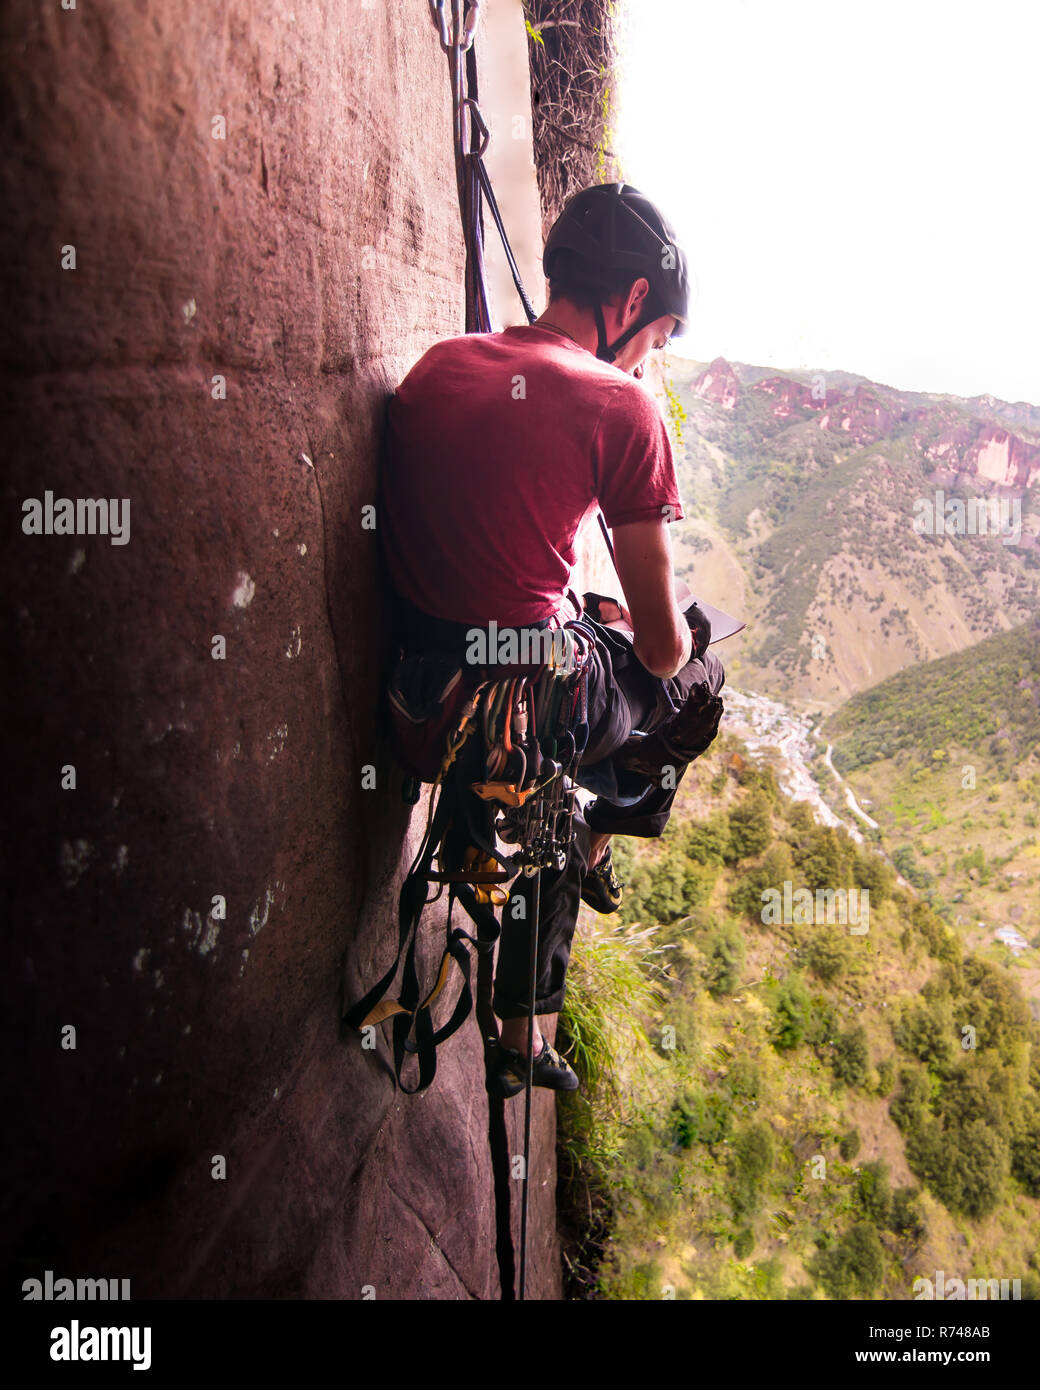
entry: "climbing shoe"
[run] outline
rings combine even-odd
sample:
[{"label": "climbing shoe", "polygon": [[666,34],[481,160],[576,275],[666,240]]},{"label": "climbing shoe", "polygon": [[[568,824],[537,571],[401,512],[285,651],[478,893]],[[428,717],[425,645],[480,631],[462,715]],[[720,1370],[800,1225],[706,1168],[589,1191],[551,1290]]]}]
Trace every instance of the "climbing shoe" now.
[{"label": "climbing shoe", "polygon": [[[579,1081],[575,1072],[544,1038],[542,1049],[533,1060],[533,1085],[555,1090],[573,1091],[579,1088]],[[491,1075],[490,1082],[493,1093],[505,1098],[512,1097],[524,1089],[526,1078],[526,1059],[518,1050],[505,1048],[499,1044],[499,1066]]]},{"label": "climbing shoe", "polygon": [[608,847],[606,852],[594,868],[590,869],[582,879],[581,890],[581,899],[599,913],[609,914],[617,911],[621,905],[623,894],[623,885],[615,876],[612,865],[611,851]]}]

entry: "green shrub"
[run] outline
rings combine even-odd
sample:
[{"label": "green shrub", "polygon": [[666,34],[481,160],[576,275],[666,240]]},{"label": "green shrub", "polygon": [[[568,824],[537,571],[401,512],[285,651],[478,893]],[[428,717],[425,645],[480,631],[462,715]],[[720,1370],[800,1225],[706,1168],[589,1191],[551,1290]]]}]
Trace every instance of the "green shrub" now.
[{"label": "green shrub", "polygon": [[707,1094],[696,1088],[686,1088],[673,1102],[669,1117],[672,1144],[681,1149],[687,1149],[698,1143],[713,1146],[723,1143],[731,1135],[733,1118],[732,1107],[726,1097],[714,1091]]},{"label": "green shrub", "polygon": [[729,820],[725,812],[718,812],[707,823],[693,824],[687,829],[684,840],[684,851],[687,858],[702,864],[712,864],[720,866],[730,858],[730,839]]},{"label": "green shrub", "polygon": [[1040,1097],[1030,1092],[1024,1099],[1021,1108],[1015,1119],[1011,1153],[1012,1173],[1031,1196],[1040,1197]]},{"label": "green shrub", "polygon": [[759,790],[754,792],[749,798],[732,809],[729,814],[730,843],[728,857],[731,863],[757,856],[768,848],[773,838],[771,804],[765,793]]},{"label": "green shrub", "polygon": [[834,1045],[831,1063],[837,1080],[850,1087],[864,1087],[868,1079],[870,1063],[866,1032],[862,1025],[858,1025],[839,1035]]},{"label": "green shrub", "polygon": [[879,855],[867,851],[857,850],[853,865],[853,876],[856,886],[869,891],[871,909],[877,909],[890,897],[895,883],[895,876],[891,869]]},{"label": "green shrub", "polygon": [[772,1131],[764,1122],[756,1122],[741,1131],[734,1143],[734,1157],[737,1171],[756,1183],[769,1172],[773,1165],[775,1157],[775,1149]]},{"label": "green shrub", "polygon": [[851,962],[850,949],[847,936],[824,926],[811,932],[805,945],[805,957],[808,968],[825,983],[833,984],[845,974]]},{"label": "green shrub", "polygon": [[978,1220],[987,1216],[1000,1204],[1010,1167],[1010,1147],[1006,1137],[990,1130],[983,1120],[973,1120],[960,1128],[943,1129],[939,1121],[933,1118],[908,1129],[905,1146],[907,1161],[911,1169],[951,1211],[964,1213]]},{"label": "green shrub", "polygon": [[780,807],[782,794],[773,768],[767,764],[757,765],[748,763],[741,769],[738,779],[741,787],[760,790],[774,807]]},{"label": "green shrub", "polygon": [[927,1234],[927,1230],[920,1204],[920,1195],[917,1187],[909,1186],[896,1189],[892,1196],[891,1206],[888,1224],[891,1230],[909,1240],[916,1245],[922,1243]]},{"label": "green shrub", "polygon": [[637,1264],[614,1282],[609,1292],[610,1298],[627,1301],[650,1301],[659,1300],[662,1296],[662,1284],[660,1270],[656,1262],[650,1261]]},{"label": "green shrub", "polygon": [[743,934],[733,923],[723,922],[704,942],[702,948],[707,960],[705,983],[710,992],[717,996],[733,994],[738,986],[745,959],[745,943]]},{"label": "green shrub", "polygon": [[892,1029],[894,1039],[900,1048],[930,1065],[940,1068],[951,1063],[955,1055],[953,1038],[955,1029],[949,1000],[930,1002],[919,1000],[905,1005],[893,1020]]},{"label": "green shrub", "polygon": [[859,1172],[858,1195],[859,1202],[865,1216],[877,1226],[883,1227],[888,1225],[892,1206],[892,1195],[889,1180],[888,1165],[882,1160],[862,1164]]},{"label": "green shrub", "polygon": [[875,1227],[867,1222],[860,1222],[847,1231],[831,1249],[823,1250],[809,1262],[809,1271],[823,1285],[830,1297],[845,1301],[856,1294],[867,1297],[881,1285],[884,1271],[884,1253]]},{"label": "green shrub", "polygon": [[833,827],[813,824],[811,830],[800,837],[794,849],[795,862],[805,886],[814,891],[818,889],[835,889],[849,884],[855,852],[854,844],[844,833],[840,836]]},{"label": "green shrub", "polygon": [[778,991],[774,1008],[775,1019],[773,1033],[773,1045],[778,1050],[789,1050],[803,1041],[808,1025],[811,1006],[810,996],[800,975],[790,975]]},{"label": "green shrub", "polygon": [[757,1210],[759,1202],[759,1187],[762,1179],[772,1168],[775,1154],[772,1130],[761,1121],[744,1128],[735,1138],[731,1159],[731,1167],[733,1178],[730,1199],[734,1215],[738,1220],[749,1217]]},{"label": "green shrub", "polygon": [[839,1155],[845,1161],[851,1161],[861,1149],[861,1139],[858,1129],[854,1128],[843,1135],[839,1141]]},{"label": "green shrub", "polygon": [[743,1227],[734,1238],[733,1248],[735,1259],[744,1260],[753,1251],[755,1242],[752,1230],[748,1227]]},{"label": "green shrub", "polygon": [[790,847],[777,843],[769,849],[760,864],[743,866],[735,872],[735,883],[730,895],[729,904],[732,911],[761,925],[763,908],[763,892],[768,889],[776,889],[782,892],[784,882],[791,879],[793,872],[793,862]]},{"label": "green shrub", "polygon": [[900,1090],[889,1106],[889,1112],[895,1124],[904,1131],[924,1125],[930,1113],[931,1089],[926,1071],[919,1067],[902,1067],[899,1074]]},{"label": "green shrub", "polygon": [[752,1058],[744,1055],[738,1055],[730,1065],[726,1078],[726,1086],[733,1099],[758,1099],[763,1093],[763,1078],[759,1067]]}]

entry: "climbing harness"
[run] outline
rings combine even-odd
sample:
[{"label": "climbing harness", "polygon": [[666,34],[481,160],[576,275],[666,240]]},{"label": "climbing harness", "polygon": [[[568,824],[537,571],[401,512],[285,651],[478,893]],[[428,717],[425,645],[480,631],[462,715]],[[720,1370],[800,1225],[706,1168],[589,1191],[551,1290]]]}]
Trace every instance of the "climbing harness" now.
[{"label": "climbing harness", "polygon": [[[521,874],[531,880],[529,1036],[533,1033],[541,869],[564,869],[573,839],[574,776],[588,737],[588,671],[596,637],[590,624],[578,618],[555,631],[550,658],[539,667],[466,667],[461,664],[443,680],[451,659],[444,653],[424,657],[436,669],[432,685],[425,677],[423,653],[400,652],[390,688],[400,756],[417,782],[431,771],[431,750],[438,756],[422,840],[399,893],[397,954],[386,974],[346,1015],[346,1022],[358,1030],[391,1020],[395,1076],[401,1089],[411,1094],[427,1089],[436,1074],[436,1049],[464,1023],[473,1006],[470,947],[477,953],[477,1017],[484,1043],[489,1111],[489,1136],[495,1173],[497,1241],[503,1298],[512,1298],[513,1264],[509,1211],[509,1166],[502,1099],[494,1094],[489,1080],[500,1059],[497,1023],[491,1006],[492,952],[502,929],[492,910],[508,901],[504,885]],[[419,921],[425,908],[448,887],[446,941],[434,983],[425,995],[420,988],[416,959]],[[524,1159],[521,1204],[519,1299],[525,1296],[533,1059],[529,1056],[525,1086]],[[448,1021],[436,1028],[431,1011],[447,985],[453,960],[462,976],[462,988]],[[454,924],[455,902],[460,904],[476,928],[475,933]],[[410,1055],[416,1057],[418,1076],[413,1086],[401,1076]],[[425,723],[417,716],[429,713],[431,688],[445,696]],[[386,997],[404,957],[398,998]],[[421,741],[408,745],[409,732],[422,729]],[[499,847],[497,840],[516,846],[510,854]]]}]

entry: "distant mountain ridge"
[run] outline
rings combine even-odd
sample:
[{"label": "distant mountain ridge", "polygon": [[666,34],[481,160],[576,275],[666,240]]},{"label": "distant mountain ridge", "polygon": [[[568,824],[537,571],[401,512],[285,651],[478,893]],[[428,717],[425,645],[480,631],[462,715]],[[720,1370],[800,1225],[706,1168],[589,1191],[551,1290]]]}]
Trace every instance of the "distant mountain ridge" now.
[{"label": "distant mountain ridge", "polygon": [[903,668],[963,649],[991,634],[1018,626],[1040,610],[1040,408],[1023,403],[895,390],[848,372],[777,371],[718,358],[707,365],[674,358],[668,362],[672,416],[683,427],[677,462],[689,524],[676,536],[676,566],[703,597],[748,618],[747,633],[726,643],[725,660],[734,680],[809,708],[828,710]]},{"label": "distant mountain ridge", "polygon": [[[1040,481],[1040,408],[1021,402],[1013,405],[990,396],[971,398],[898,391],[847,373],[806,372],[762,375],[762,369],[731,363],[720,357],[701,370],[690,386],[693,394],[732,411],[744,390],[763,391],[774,398],[774,418],[793,419],[798,411],[815,411],[821,431],[842,432],[861,445],[888,435],[896,426],[911,422],[921,426],[916,438],[925,453],[950,480],[960,483],[972,479],[1024,490]],[[996,420],[1012,421],[1021,431],[1016,435]]]}]

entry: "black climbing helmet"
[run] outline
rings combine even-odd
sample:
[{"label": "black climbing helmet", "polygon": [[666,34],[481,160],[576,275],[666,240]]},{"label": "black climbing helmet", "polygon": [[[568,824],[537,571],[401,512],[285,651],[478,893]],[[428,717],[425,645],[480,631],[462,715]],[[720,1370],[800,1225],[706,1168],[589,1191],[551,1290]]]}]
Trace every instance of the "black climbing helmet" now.
[{"label": "black climbing helmet", "polygon": [[651,286],[642,313],[628,330],[608,346],[602,307],[597,303],[595,310],[599,339],[597,357],[612,363],[619,349],[652,321],[669,314],[678,321],[672,336],[680,336],[688,323],[689,283],[687,261],[670,224],[646,196],[629,184],[615,183],[588,187],[570,198],[550,231],[543,252],[543,268],[551,280],[558,251],[571,251],[593,272],[631,272],[634,278],[645,277]]}]

